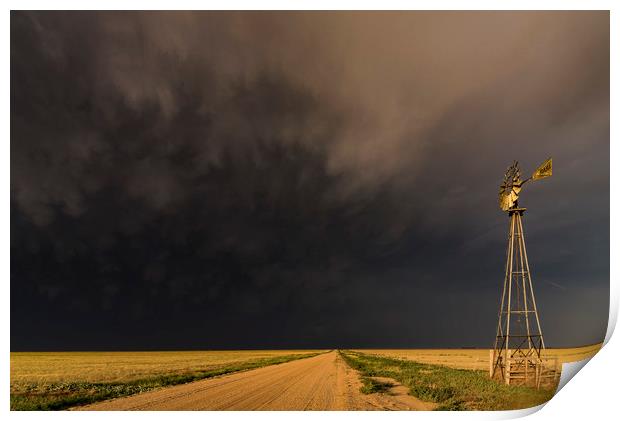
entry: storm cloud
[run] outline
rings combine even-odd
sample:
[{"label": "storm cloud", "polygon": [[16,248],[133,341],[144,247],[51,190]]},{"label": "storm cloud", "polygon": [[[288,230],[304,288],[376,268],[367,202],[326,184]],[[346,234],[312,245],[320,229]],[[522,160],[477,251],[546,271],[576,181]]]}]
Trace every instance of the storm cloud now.
[{"label": "storm cloud", "polygon": [[569,346],[602,341],[606,328],[609,294],[609,13],[597,12],[11,12],[11,349],[177,349],[182,348],[491,346],[503,274],[507,218],[497,207],[497,187],[508,164],[518,158],[526,174],[550,155],[554,157],[554,176],[526,187],[520,203],[528,208],[524,222],[543,331],[548,346]]}]

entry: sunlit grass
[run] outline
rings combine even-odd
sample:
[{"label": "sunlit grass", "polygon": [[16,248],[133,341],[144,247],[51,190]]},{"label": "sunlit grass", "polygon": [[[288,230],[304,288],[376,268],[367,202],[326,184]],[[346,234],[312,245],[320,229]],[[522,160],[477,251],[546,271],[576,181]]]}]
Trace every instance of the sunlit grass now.
[{"label": "sunlit grass", "polygon": [[11,410],[53,410],[64,409],[69,407],[142,392],[165,386],[180,384],[243,370],[281,363],[315,355],[320,351],[210,351],[188,352],[97,352],[11,353]]},{"label": "sunlit grass", "polygon": [[410,394],[424,401],[438,403],[437,410],[501,410],[518,409],[536,406],[549,400],[553,396],[555,389],[538,389],[522,386],[508,386],[491,380],[486,371],[476,370],[451,368],[439,365],[424,364],[412,361],[367,355],[362,353],[342,350],[341,354],[349,365],[361,373],[364,384],[362,388],[366,387],[371,377],[387,377],[395,380],[409,388]]},{"label": "sunlit grass", "polygon": [[[361,352],[366,354],[398,359],[404,359],[422,363],[443,365],[449,367],[456,368],[480,370],[488,370],[489,362],[489,349],[355,349],[354,351]],[[568,348],[548,348],[541,353],[544,358],[557,357],[559,363],[579,361],[593,356],[600,350],[602,343],[580,347]]]}]

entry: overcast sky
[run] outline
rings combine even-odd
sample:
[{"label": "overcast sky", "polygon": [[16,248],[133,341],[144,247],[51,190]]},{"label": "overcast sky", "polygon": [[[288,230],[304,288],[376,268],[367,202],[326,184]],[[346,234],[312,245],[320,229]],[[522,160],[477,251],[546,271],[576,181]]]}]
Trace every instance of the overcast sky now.
[{"label": "overcast sky", "polygon": [[410,347],[490,347],[494,342],[509,220],[497,205],[497,191],[505,170],[516,158],[527,175],[548,156],[553,156],[554,176],[525,186],[521,199],[529,258],[546,346],[577,346],[602,341],[606,330],[609,299],[609,12],[187,13],[32,13],[12,12],[11,17],[11,350]]}]

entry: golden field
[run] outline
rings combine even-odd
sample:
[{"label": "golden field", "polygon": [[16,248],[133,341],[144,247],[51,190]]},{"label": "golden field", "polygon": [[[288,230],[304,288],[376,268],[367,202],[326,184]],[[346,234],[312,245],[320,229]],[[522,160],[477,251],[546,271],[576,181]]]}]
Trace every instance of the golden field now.
[{"label": "golden field", "polygon": [[59,410],[109,399],[132,395],[160,388],[257,368],[275,364],[279,364],[318,355],[318,351],[304,350],[255,350],[251,351],[179,351],[157,352],[11,352],[10,357],[11,366],[10,403],[11,410]]},{"label": "golden field", "polygon": [[[60,410],[109,399],[133,395],[161,388],[292,361],[323,354],[326,350],[254,350],[246,351],[89,352],[14,352],[10,353],[11,393],[11,410]],[[372,360],[372,355],[444,366],[443,377],[462,382],[469,374],[478,375],[489,368],[489,349],[364,349],[348,356],[359,364],[372,366],[386,362]],[[473,407],[492,409],[504,408],[500,402],[524,403],[521,407],[546,401],[552,396],[552,392],[526,391],[527,400],[520,402],[516,397],[517,389],[508,389],[496,396],[485,396],[495,403],[491,405],[487,402]],[[600,349],[601,344],[582,347],[545,350],[546,357],[558,357],[560,362],[576,361],[593,356]],[[437,374],[437,370],[421,370],[417,367],[409,367],[414,371],[418,380]],[[479,390],[472,386],[489,379],[484,376],[464,383],[474,396]],[[467,369],[472,372],[451,370],[452,368]],[[436,384],[438,379],[432,378],[429,384]],[[386,371],[390,367],[379,367]]]},{"label": "golden field", "polygon": [[[490,349],[360,349],[355,351],[367,354],[395,358],[401,358],[422,363],[442,365],[452,368],[479,370],[488,370]],[[549,348],[543,351],[543,357],[557,357],[560,363],[579,361],[593,356],[600,350],[602,343],[598,344],[572,348]]]},{"label": "golden field", "polygon": [[318,351],[304,350],[253,350],[249,351],[194,351],[118,352],[10,352],[10,372],[12,389],[21,384],[44,384],[74,382],[124,382],[161,375],[178,374],[210,370],[251,361],[285,356],[316,353]]}]

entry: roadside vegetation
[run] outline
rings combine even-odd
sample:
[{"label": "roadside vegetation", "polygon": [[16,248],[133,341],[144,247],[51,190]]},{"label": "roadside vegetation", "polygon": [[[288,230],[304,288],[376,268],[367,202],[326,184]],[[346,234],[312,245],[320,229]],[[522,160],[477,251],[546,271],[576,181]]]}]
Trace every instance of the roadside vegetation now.
[{"label": "roadside vegetation", "polygon": [[380,386],[381,382],[374,380],[375,376],[391,378],[409,388],[410,394],[424,401],[438,403],[436,410],[506,410],[526,408],[536,406],[546,402],[553,397],[555,389],[538,389],[522,386],[508,386],[489,379],[487,371],[459,369],[431,364],[424,364],[408,360],[374,356],[352,351],[339,351],[344,360],[361,374],[363,385],[360,390],[363,393],[373,393],[385,391],[386,386]]},{"label": "roadside vegetation", "polygon": [[360,389],[360,391],[365,394],[380,393],[384,393],[388,392],[393,385],[392,383],[385,382],[381,382],[366,376],[364,376],[361,378],[363,386]]},{"label": "roadside vegetation", "polygon": [[[65,378],[61,381],[14,381],[12,369],[10,405],[11,410],[62,410],[78,405],[84,405],[108,399],[127,396],[163,387],[181,384],[240,371],[248,370],[314,356],[321,352],[300,352],[292,351],[288,354],[278,351],[270,352],[277,355],[260,358],[251,358],[253,354],[250,350],[245,360],[234,357],[231,362],[223,363],[213,367],[204,367],[193,369],[186,368],[181,371],[161,373],[153,368],[156,374],[135,378],[124,376],[123,380],[90,381],[80,380],[72,381]],[[63,357],[63,364],[57,364],[54,369],[61,373],[72,368],[65,364],[72,359]],[[104,368],[99,375],[103,378],[107,377],[104,363]],[[76,377],[83,375],[88,373],[76,373]],[[254,354],[265,354],[265,352],[255,352]],[[75,362],[79,367],[78,356]],[[71,354],[69,353],[53,353],[57,354]],[[96,357],[96,353],[90,353]]]}]

